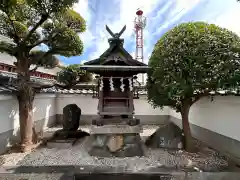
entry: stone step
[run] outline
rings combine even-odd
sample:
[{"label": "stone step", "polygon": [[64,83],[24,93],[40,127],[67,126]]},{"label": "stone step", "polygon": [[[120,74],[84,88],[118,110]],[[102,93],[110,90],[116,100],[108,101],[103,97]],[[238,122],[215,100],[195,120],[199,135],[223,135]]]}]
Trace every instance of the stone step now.
[{"label": "stone step", "polygon": [[99,115],[132,115],[135,113],[133,112],[99,112]]},{"label": "stone step", "polygon": [[125,118],[121,116],[115,116],[113,117],[100,117],[96,119],[93,119],[92,124],[92,125],[96,125],[100,126],[105,125],[126,125],[135,126],[140,124],[140,120],[138,119],[132,118],[134,117],[129,117]]},{"label": "stone step", "polygon": [[73,138],[72,139],[62,140],[51,140],[47,142],[47,147],[50,148],[56,148],[60,149],[64,148],[63,149],[67,148],[71,148],[73,146],[77,139]]},{"label": "stone step", "polygon": [[143,129],[142,130],[142,126],[138,125],[134,126],[124,125],[110,125],[96,126],[92,125],[94,126],[91,126],[90,130],[90,134],[130,134],[141,133]]},{"label": "stone step", "polygon": [[127,123],[131,120],[133,119],[131,118],[122,118],[118,116],[116,117],[107,118],[103,118],[100,120],[104,123],[103,124],[107,125],[112,124],[122,124],[125,125],[123,124],[127,125]]}]

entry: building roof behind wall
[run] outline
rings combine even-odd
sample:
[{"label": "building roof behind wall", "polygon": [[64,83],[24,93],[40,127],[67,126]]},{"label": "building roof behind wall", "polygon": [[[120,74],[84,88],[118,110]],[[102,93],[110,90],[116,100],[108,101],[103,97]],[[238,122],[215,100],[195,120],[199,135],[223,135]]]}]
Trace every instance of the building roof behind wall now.
[{"label": "building roof behind wall", "polygon": [[[14,65],[14,61],[15,63],[16,61],[15,57],[13,57],[9,55],[4,53],[0,53],[0,63],[12,66],[16,66]],[[47,74],[56,76],[59,71],[60,73],[61,69],[62,68],[56,67],[51,69],[47,69],[42,67],[39,67],[37,70],[37,72],[45,73]]]},{"label": "building roof behind wall", "polygon": [[[43,93],[52,93],[71,94],[78,94],[91,95],[96,94],[97,88],[97,84],[91,83],[81,83],[76,85],[71,89],[62,89],[54,87],[49,88],[45,88],[40,91]],[[15,88],[11,86],[11,83],[9,83],[11,78],[15,79],[17,77],[16,74],[17,73],[7,72],[0,72],[0,79],[2,83],[2,86],[0,83],[0,93],[10,93],[15,90],[17,90]],[[50,79],[41,78],[32,76],[31,79],[33,83],[36,83],[42,85],[51,85],[56,82],[56,80]],[[139,95],[144,95],[146,94],[146,90],[141,87],[137,87],[137,92],[138,90]]]},{"label": "building roof behind wall", "polygon": [[[16,58],[5,53],[0,53],[0,63],[12,66],[16,66],[14,64],[15,61],[16,63]],[[37,69],[37,72],[45,73],[50,75],[54,75],[56,76],[57,74],[61,69],[62,68],[56,67],[52,69],[48,69],[41,67]],[[14,43],[12,41],[12,40],[4,36],[0,35],[0,41],[5,41]]]}]

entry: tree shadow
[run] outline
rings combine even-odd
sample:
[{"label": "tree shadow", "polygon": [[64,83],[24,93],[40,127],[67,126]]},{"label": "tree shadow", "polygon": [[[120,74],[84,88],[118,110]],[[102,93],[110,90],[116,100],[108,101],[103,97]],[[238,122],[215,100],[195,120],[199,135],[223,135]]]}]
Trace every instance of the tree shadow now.
[{"label": "tree shadow", "polygon": [[[1,118],[1,119],[6,120],[1,123],[0,131],[2,131],[0,138],[0,154],[6,154],[19,153],[20,148],[19,147],[20,138],[19,119],[19,115],[18,104],[17,100],[12,94],[8,96],[8,95],[4,94],[5,95],[2,97],[6,99],[1,99],[1,103],[5,105],[0,107],[0,111],[2,111],[3,112]],[[41,103],[41,101],[39,106],[39,102],[35,100],[33,111],[33,117],[34,125],[36,132],[37,135],[41,138],[40,140],[44,139],[43,138],[43,133],[45,128],[47,127],[51,127],[55,125],[55,121],[52,116],[50,115],[55,113],[54,108],[52,107],[52,103]],[[41,145],[41,142],[37,141],[33,146],[34,149],[38,148],[39,145]],[[1,156],[0,157],[0,165],[3,165],[5,162],[5,158]],[[8,110],[7,114],[6,110]]]},{"label": "tree shadow", "polygon": [[8,150],[17,140],[18,139],[16,130],[14,130],[17,125],[18,115],[18,105],[16,102],[16,98],[13,97],[15,96],[3,94],[5,95],[4,96],[2,100],[1,98],[1,104],[2,102],[3,106],[0,106],[0,112],[4,112],[2,113],[1,114],[1,118],[3,121],[1,122],[0,131],[2,132],[0,135],[0,154],[2,154]]}]

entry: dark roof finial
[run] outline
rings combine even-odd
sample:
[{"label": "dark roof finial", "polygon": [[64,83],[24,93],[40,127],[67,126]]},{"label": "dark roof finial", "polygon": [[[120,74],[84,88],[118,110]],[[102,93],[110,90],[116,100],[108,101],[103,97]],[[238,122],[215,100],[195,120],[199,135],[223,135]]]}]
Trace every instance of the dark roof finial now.
[{"label": "dark roof finial", "polygon": [[126,29],[126,25],[123,27],[119,33],[113,33],[107,25],[106,24],[106,29],[109,33],[114,39],[119,39],[120,37]]},{"label": "dark roof finial", "polygon": [[122,39],[120,39],[120,37],[126,29],[126,25],[123,27],[119,33],[113,33],[107,25],[106,24],[106,29],[112,37],[108,39],[108,41],[110,45],[110,46],[114,44],[116,45],[117,44],[121,46],[123,46],[124,40]]}]

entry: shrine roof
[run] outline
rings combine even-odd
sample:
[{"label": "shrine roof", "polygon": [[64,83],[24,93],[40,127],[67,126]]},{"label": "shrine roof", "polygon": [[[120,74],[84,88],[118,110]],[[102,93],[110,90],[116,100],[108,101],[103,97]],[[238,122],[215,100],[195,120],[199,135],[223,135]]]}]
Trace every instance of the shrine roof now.
[{"label": "shrine roof", "polygon": [[[89,61],[84,63],[84,65],[101,65],[105,66],[105,62],[106,64],[109,60],[109,57],[114,54],[120,53],[123,56],[117,60],[125,62],[126,65],[131,66],[147,66],[147,64],[141,62],[134,59],[133,58],[128,52],[125,48],[120,45],[114,44],[112,44],[99,58],[92,60]],[[112,59],[113,61],[115,60],[113,59]]]},{"label": "shrine roof", "polygon": [[148,66],[145,63],[135,60],[123,46],[124,41],[125,40],[120,38],[121,34],[125,31],[126,27],[125,25],[120,32],[114,34],[106,25],[106,29],[111,35],[113,37],[108,39],[109,44],[109,48],[98,58],[93,60],[87,61],[89,62],[84,63],[84,65],[98,65],[107,66],[111,65],[113,66],[121,64],[121,65],[126,66]]},{"label": "shrine roof", "polygon": [[86,70],[92,72],[110,71],[132,71],[140,73],[146,73],[149,68],[148,66],[123,66],[107,65],[84,65],[80,67],[81,69]]}]

